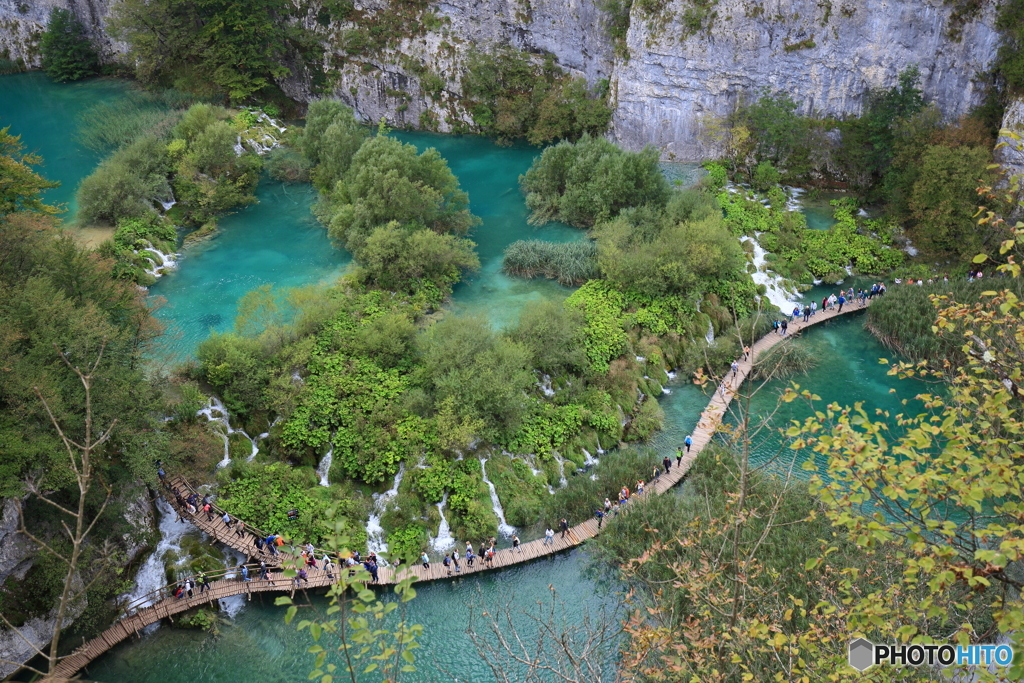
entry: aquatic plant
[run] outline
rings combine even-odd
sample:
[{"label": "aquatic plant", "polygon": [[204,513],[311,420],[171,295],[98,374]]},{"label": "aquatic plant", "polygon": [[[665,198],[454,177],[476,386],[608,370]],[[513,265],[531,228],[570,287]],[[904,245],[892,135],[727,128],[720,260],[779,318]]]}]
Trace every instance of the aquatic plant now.
[{"label": "aquatic plant", "polygon": [[755,380],[786,379],[799,375],[804,374],[818,365],[819,358],[801,341],[791,339],[788,343],[778,344],[757,359],[751,378]]},{"label": "aquatic plant", "polygon": [[597,244],[589,240],[564,243],[554,243],[541,240],[519,240],[505,248],[502,270],[509,275],[526,278],[543,277],[556,280],[561,284],[569,286],[581,284],[598,276],[597,259]]}]

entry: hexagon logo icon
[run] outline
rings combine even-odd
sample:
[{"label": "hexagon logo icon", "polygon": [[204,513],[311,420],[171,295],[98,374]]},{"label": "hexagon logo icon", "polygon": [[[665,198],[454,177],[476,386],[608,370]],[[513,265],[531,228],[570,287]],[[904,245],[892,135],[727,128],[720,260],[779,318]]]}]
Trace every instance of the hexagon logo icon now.
[{"label": "hexagon logo icon", "polygon": [[849,642],[848,659],[850,666],[857,670],[862,672],[874,665],[873,657],[874,649],[874,644],[863,638],[859,638]]}]

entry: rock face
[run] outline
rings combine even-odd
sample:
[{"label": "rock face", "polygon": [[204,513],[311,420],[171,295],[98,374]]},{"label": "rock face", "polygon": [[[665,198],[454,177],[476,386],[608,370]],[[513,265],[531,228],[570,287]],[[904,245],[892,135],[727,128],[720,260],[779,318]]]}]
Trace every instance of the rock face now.
[{"label": "rock face", "polygon": [[[33,647],[44,650],[51,641],[56,620],[56,607],[51,613],[45,616],[28,619],[16,632],[6,629],[0,629],[0,659],[11,661],[27,662],[37,655]],[[72,591],[63,623],[69,625],[82,614],[87,605],[84,595],[84,583],[76,573],[72,579]],[[4,678],[19,668],[6,662],[0,662],[0,678]]]},{"label": "rock face", "polygon": [[106,32],[106,22],[111,0],[0,0],[0,57],[16,61],[21,59],[27,68],[38,68],[41,63],[39,40],[46,27],[52,8],[69,9],[82,23],[102,56],[108,59],[114,55],[125,51],[126,46],[112,40]]},{"label": "rock face", "polygon": [[[505,44],[536,53],[551,53],[561,67],[594,83],[608,78],[615,107],[611,137],[632,150],[653,143],[667,159],[699,160],[714,152],[712,143],[701,138],[703,117],[728,113],[742,96],[754,96],[765,87],[790,94],[805,110],[831,115],[858,114],[866,88],[892,87],[901,71],[914,64],[921,70],[923,90],[949,116],[959,116],[978,103],[982,95],[972,80],[992,62],[999,41],[992,3],[960,28],[959,39],[950,38],[951,5],[944,0],[665,0],[653,16],[641,8],[658,2],[634,2],[625,44],[617,47],[610,38],[599,0],[445,0],[432,6],[443,26],[422,36],[404,40],[391,52],[344,62],[340,37],[346,25],[332,25],[325,30],[329,63],[338,70],[333,93],[349,103],[366,122],[384,118],[394,126],[429,127],[446,133],[470,121],[459,101],[461,76],[467,50]],[[103,33],[110,0],[0,0],[0,53],[38,65],[38,51],[33,45],[52,6],[70,7],[86,25],[109,57],[125,50]],[[310,98],[309,86],[299,77],[281,84],[286,93],[303,102]],[[444,87],[431,98],[420,85],[425,72],[443,79]],[[389,12],[387,0],[363,0],[355,6],[369,12]],[[314,29],[319,0],[307,0],[309,27]]]},{"label": "rock face", "polygon": [[964,114],[982,98],[972,79],[992,62],[999,40],[991,8],[963,27],[959,42],[946,36],[951,7],[942,0],[719,0],[714,6],[715,18],[705,17],[700,29],[693,32],[683,19],[694,0],[670,0],[663,14],[672,17],[659,29],[656,20],[641,17],[635,2],[627,42],[631,59],[616,64],[612,86],[618,100],[613,123],[613,138],[630,149],[653,143],[666,155],[682,160],[700,160],[713,151],[701,137],[701,117],[726,114],[744,94],[751,95],[765,87],[786,93],[803,105],[804,113],[815,111],[830,115],[859,114],[864,89],[891,87],[902,70],[916,64],[920,69],[924,94],[952,118]]},{"label": "rock face", "polygon": [[[998,143],[1006,143],[995,150],[996,161],[1000,163],[1006,171],[1007,175],[1024,175],[1024,139],[1015,140],[1007,136],[1000,136]],[[1024,100],[1015,100],[1005,111],[1001,128],[1011,131],[1024,138]]]},{"label": "rock face", "polygon": [[3,503],[0,509],[0,585],[12,574],[16,580],[21,580],[32,564],[30,558],[35,548],[31,541],[18,532],[20,526],[19,501],[15,498],[3,499]]}]

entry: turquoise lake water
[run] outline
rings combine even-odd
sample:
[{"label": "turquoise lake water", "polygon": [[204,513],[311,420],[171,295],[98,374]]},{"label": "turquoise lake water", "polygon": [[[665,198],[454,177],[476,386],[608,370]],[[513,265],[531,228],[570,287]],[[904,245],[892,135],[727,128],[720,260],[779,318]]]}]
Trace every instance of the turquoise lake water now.
[{"label": "turquoise lake water", "polygon": [[[281,288],[326,281],[343,271],[352,259],[333,247],[308,210],[315,197],[309,186],[262,181],[256,194],[260,202],[221,219],[218,237],[186,250],[178,270],[160,280],[150,291],[162,304],[157,314],[169,331],[156,356],[163,360],[187,359],[209,331],[231,328],[239,296],[267,282]],[[530,226],[517,181],[539,151],[529,147],[498,147],[487,139],[400,132],[394,135],[421,148],[437,147],[470,195],[472,211],[484,220],[472,237],[477,243],[483,269],[455,288],[453,309],[485,316],[495,327],[510,324],[524,307],[541,300],[564,298],[572,291],[553,282],[513,280],[499,273],[504,246],[518,239],[542,239],[560,242],[583,239],[583,232],[564,225]],[[214,639],[198,632],[161,628],[139,641],[122,644],[94,663],[88,677],[107,682],[304,681],[312,660],[304,651],[309,640],[283,624],[282,613],[267,596],[253,599]],[[512,589],[516,605],[527,606],[547,596],[549,584],[565,599],[566,618],[578,620],[586,610],[598,610],[612,599],[587,572],[587,550],[583,549],[496,573],[419,587],[419,597],[409,605],[408,619],[428,627],[417,681],[448,680],[444,672],[455,670],[466,680],[491,680],[491,675],[464,633],[471,605],[484,598],[489,609]],[[41,73],[0,76],[0,126],[10,125],[30,149],[46,157],[42,173],[64,184],[46,196],[50,201],[71,203],[75,186],[98,162],[100,157],[75,144],[75,113],[103,99],[118,97],[129,86],[119,81],[99,79],[71,85],[54,85]],[[900,398],[911,398],[920,387],[888,377],[878,357],[893,357],[864,330],[862,314],[819,325],[806,333],[804,341],[822,361],[807,375],[793,380],[830,402],[864,401],[867,407],[901,411]],[[682,376],[667,385],[672,393],[661,397],[667,425],[650,443],[662,453],[672,453],[694,426],[708,398]],[[780,435],[771,432],[755,449],[754,460],[762,464],[786,449]],[[777,393],[789,383],[779,381],[762,389],[751,404],[757,414],[774,410]],[[776,415],[778,425],[810,415],[811,407],[794,401]],[[697,171],[681,165],[666,170],[683,180]]]}]

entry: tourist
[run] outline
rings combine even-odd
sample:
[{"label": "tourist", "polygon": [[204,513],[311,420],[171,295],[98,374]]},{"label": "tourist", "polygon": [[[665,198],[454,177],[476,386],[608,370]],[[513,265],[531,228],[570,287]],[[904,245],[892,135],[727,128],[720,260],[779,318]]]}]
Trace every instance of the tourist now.
[{"label": "tourist", "polygon": [[307,553],[311,555],[313,554],[315,550],[313,545],[311,544],[313,543],[306,542],[308,543],[304,546],[306,553]]},{"label": "tourist", "polygon": [[200,571],[200,572],[197,576],[197,581],[200,591],[200,596],[206,590],[210,588],[209,578],[206,576],[205,572]]},{"label": "tourist", "polygon": [[461,572],[461,569],[459,561],[460,557],[457,550],[452,550],[452,559],[455,569],[457,573]]},{"label": "tourist", "polygon": [[562,538],[564,538],[568,532],[569,526],[567,519],[563,518],[560,521],[560,526]]},{"label": "tourist", "polygon": [[553,542],[554,532],[551,528],[547,528],[545,534],[545,539],[544,544],[546,545]]},{"label": "tourist", "polygon": [[311,567],[314,569],[318,568],[316,562],[315,555],[309,553],[306,557],[306,566]]},{"label": "tourist", "polygon": [[235,532],[237,536],[244,539],[246,531],[245,530],[245,524],[241,520],[236,518],[235,523]]},{"label": "tourist", "polygon": [[686,449],[686,453],[689,454],[692,444],[692,435],[687,435],[687,436],[684,441],[684,444]]},{"label": "tourist", "polygon": [[844,296],[840,295],[837,299],[838,303],[838,313],[841,314],[842,312],[843,305],[845,304],[847,300]]},{"label": "tourist", "polygon": [[618,503],[614,503],[612,507],[612,512],[613,516],[617,516],[618,512],[619,512],[620,506]]},{"label": "tourist", "polygon": [[421,554],[421,558],[422,565],[424,569],[429,569],[429,557],[425,551]]},{"label": "tourist", "polygon": [[944,274],[943,277],[943,282],[944,284],[948,284],[949,280],[948,275]]},{"label": "tourist", "polygon": [[606,497],[604,501],[604,509],[606,513],[610,511],[611,509],[612,504],[609,499],[609,498]]},{"label": "tourist", "polygon": [[663,465],[665,469],[665,471],[667,474],[670,470],[672,462],[670,458],[667,456],[663,458]]},{"label": "tourist", "polygon": [[642,479],[637,482],[637,495],[641,495],[644,493],[644,489],[645,483]]},{"label": "tourist", "polygon": [[488,547],[485,543],[481,543],[479,550],[479,556],[482,557],[486,562],[487,550],[488,552]]},{"label": "tourist", "polygon": [[485,557],[485,561],[488,567],[493,567],[493,560],[495,555],[495,551],[493,547],[488,548],[484,556]]},{"label": "tourist", "polygon": [[733,378],[734,378],[738,375],[739,366],[738,361],[734,360],[731,365],[731,369]]},{"label": "tourist", "polygon": [[812,316],[813,318],[817,311],[817,303],[816,301],[812,301],[810,305],[811,307],[811,318]]},{"label": "tourist", "polygon": [[207,521],[212,523],[213,515],[212,507],[209,503],[205,503],[202,509],[207,515]]},{"label": "tourist", "polygon": [[335,578],[333,572],[333,564],[331,558],[326,552],[321,559],[323,564],[323,568],[327,575],[329,579],[333,581]]},{"label": "tourist", "polygon": [[784,319],[781,323],[781,333],[783,336],[787,335],[788,327],[788,321]]},{"label": "tourist", "polygon": [[513,535],[512,540],[512,545],[513,551],[517,551],[521,553],[523,552],[520,547],[521,541],[517,535]]},{"label": "tourist", "polygon": [[449,554],[446,554],[442,562],[447,572],[447,576],[451,576],[452,573],[451,568],[451,559]]},{"label": "tourist", "polygon": [[468,567],[472,568],[474,564],[474,559],[477,557],[474,553],[471,544],[467,542],[466,551],[466,559]]},{"label": "tourist", "polygon": [[222,516],[222,520],[227,528],[230,529],[233,523],[231,517],[226,511]]},{"label": "tourist", "polygon": [[651,479],[652,481],[660,479],[661,470],[658,466],[654,466],[652,472],[652,477]]},{"label": "tourist", "polygon": [[604,512],[599,509],[594,511],[595,516],[598,520],[598,529],[602,529],[603,520],[605,516]]},{"label": "tourist", "polygon": [[792,322],[796,322],[801,313],[800,314],[801,309],[800,309],[799,305],[795,305],[792,314]]},{"label": "tourist", "polygon": [[781,334],[781,326],[779,321],[777,320],[773,320],[772,325],[772,329],[778,333]]},{"label": "tourist", "polygon": [[751,360],[751,348],[748,346],[744,346],[743,353],[743,358],[746,362],[747,361]]},{"label": "tourist", "polygon": [[309,583],[308,574],[305,569],[299,569],[294,580],[295,584],[295,588],[299,588],[301,586],[301,582]]},{"label": "tourist", "polygon": [[263,555],[263,548],[265,543],[263,538],[257,536],[254,542],[257,550],[260,555]]},{"label": "tourist", "polygon": [[193,596],[193,586],[192,582],[187,578],[184,583],[184,592],[190,600]]},{"label": "tourist", "polygon": [[249,574],[248,568],[243,564],[238,565],[239,579],[242,581],[247,582],[251,581]]},{"label": "tourist", "polygon": [[811,314],[811,310],[810,305],[805,305],[803,311],[803,322],[806,323],[808,322]]},{"label": "tourist", "polygon": [[847,290],[846,297],[848,302],[852,303],[854,299],[854,291],[853,287],[851,287]]},{"label": "tourist", "polygon": [[828,296],[824,297],[821,304],[821,308],[822,312],[826,311],[828,309],[828,305],[829,301]]},{"label": "tourist", "polygon": [[676,458],[676,463],[677,467],[681,464],[681,460],[683,456],[683,454],[682,447],[677,447]]},{"label": "tourist", "polygon": [[268,581],[270,580],[270,576],[269,569],[265,562],[261,560],[260,565],[260,579]]}]

